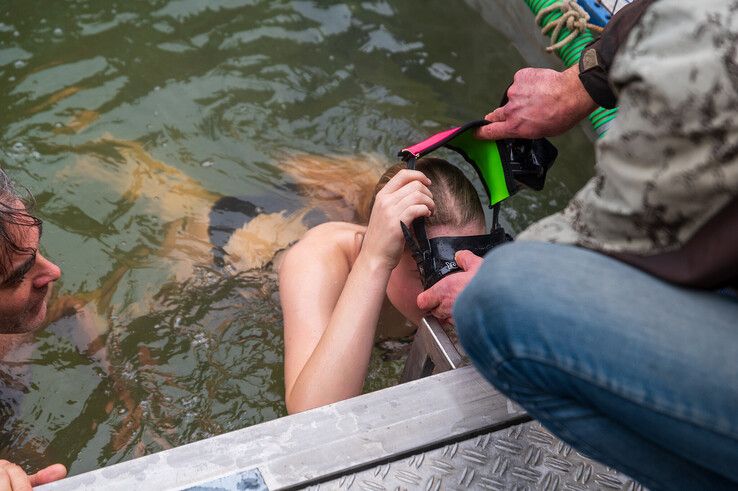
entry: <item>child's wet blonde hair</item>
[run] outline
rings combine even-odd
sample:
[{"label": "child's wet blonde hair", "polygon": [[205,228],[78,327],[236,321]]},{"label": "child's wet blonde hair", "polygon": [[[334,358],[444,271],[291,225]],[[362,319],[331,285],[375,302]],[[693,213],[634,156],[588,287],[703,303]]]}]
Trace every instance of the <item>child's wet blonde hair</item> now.
[{"label": "child's wet blonde hair", "polygon": [[[435,211],[432,216],[426,218],[426,226],[445,225],[456,227],[461,227],[471,224],[479,224],[484,228],[485,220],[484,213],[479,196],[476,190],[460,169],[443,159],[430,157],[425,157],[416,161],[416,169],[422,172],[433,182],[428,189],[432,192],[435,205]],[[367,221],[374,203],[374,196],[397,174],[407,166],[404,162],[395,165],[386,170],[377,183],[368,208],[362,215],[366,217]]]}]

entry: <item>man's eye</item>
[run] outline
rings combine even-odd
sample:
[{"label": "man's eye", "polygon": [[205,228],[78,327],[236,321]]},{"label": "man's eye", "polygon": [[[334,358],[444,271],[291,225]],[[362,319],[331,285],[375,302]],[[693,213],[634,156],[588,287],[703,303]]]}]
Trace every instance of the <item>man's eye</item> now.
[{"label": "man's eye", "polygon": [[21,284],[22,284],[25,279],[27,274],[33,267],[36,261],[36,251],[34,251],[30,258],[22,265],[14,271],[11,274],[0,286],[1,287],[16,287]]},{"label": "man's eye", "polygon": [[25,279],[25,274],[16,277],[10,278],[5,281],[2,286],[5,287],[14,287],[20,285]]}]

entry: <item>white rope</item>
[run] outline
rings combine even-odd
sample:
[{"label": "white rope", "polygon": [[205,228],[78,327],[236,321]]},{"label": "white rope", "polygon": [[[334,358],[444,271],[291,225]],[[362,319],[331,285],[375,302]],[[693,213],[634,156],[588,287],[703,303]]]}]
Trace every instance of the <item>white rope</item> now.
[{"label": "white rope", "polygon": [[[544,17],[551,12],[558,10],[562,13],[562,16],[550,22],[542,28],[541,32],[545,35],[553,29],[551,36],[551,45],[545,49],[550,52],[560,49],[580,35],[586,32],[587,28],[596,32],[603,32],[601,27],[588,23],[590,16],[575,0],[562,0],[541,10],[537,15],[535,21],[538,26]],[[569,35],[560,40],[558,38],[564,26],[570,31]]]}]

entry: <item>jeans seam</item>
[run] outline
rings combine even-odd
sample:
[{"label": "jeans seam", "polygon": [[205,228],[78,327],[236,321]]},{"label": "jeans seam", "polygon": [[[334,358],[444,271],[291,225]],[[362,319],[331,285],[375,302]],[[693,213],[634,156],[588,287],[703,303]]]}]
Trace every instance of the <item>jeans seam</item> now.
[{"label": "jeans seam", "polygon": [[[500,367],[505,364],[514,361],[527,360],[543,364],[561,371],[608,392],[630,403],[641,406],[664,416],[696,427],[734,440],[738,440],[738,435],[729,430],[723,431],[711,427],[705,423],[704,418],[696,418],[700,421],[694,421],[681,416],[674,415],[668,412],[667,409],[656,404],[650,404],[644,401],[640,401],[635,398],[600,383],[589,373],[572,371],[556,364],[547,359],[539,358],[529,355],[524,356],[519,356],[507,357],[498,362],[495,367],[495,371],[499,372]],[[538,390],[542,390],[540,387],[532,386],[528,387]]]}]

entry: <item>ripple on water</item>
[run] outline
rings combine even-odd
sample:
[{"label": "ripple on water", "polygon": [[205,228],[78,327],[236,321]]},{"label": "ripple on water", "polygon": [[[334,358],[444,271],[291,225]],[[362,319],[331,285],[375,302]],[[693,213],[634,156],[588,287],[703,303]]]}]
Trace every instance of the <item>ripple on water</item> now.
[{"label": "ripple on water", "polygon": [[369,38],[365,44],[359,49],[366,53],[371,53],[375,51],[385,51],[391,53],[404,53],[423,48],[423,43],[419,42],[405,42],[397,38],[394,34],[389,32],[383,25],[369,33]]},{"label": "ripple on water", "polygon": [[[115,14],[111,20],[102,21],[95,19],[88,19],[82,18],[82,22],[77,23],[80,30],[80,35],[84,37],[91,37],[122,26],[126,24],[131,23],[139,17],[133,13],[121,13],[119,14]],[[109,17],[103,14],[95,17]]]},{"label": "ripple on water", "polygon": [[[356,195],[359,177],[369,162],[377,168],[393,162],[398,148],[433,131],[479,117],[493,106],[523,60],[462,1],[451,10],[445,3],[420,0],[258,2],[254,0],[165,0],[117,3],[105,1],[47,2],[42,10],[20,4],[0,22],[0,120],[2,165],[21,183],[35,191],[38,213],[44,220],[44,251],[65,269],[52,310],[56,320],[16,354],[25,364],[0,363],[0,439],[10,443],[0,453],[30,467],[60,461],[77,473],[283,416],[282,324],[276,275],[269,267],[239,272],[235,259],[221,268],[214,264],[210,209],[224,197],[233,197],[244,209],[230,212],[245,223],[272,225],[280,217],[303,213],[316,224],[328,216],[323,209],[310,209],[318,198],[347,214],[348,205],[334,203]],[[561,155],[577,154],[577,161],[557,163],[544,194],[520,197],[502,213],[503,224],[516,230],[560,204],[589,176],[589,145],[563,138]],[[396,382],[407,341],[376,345],[366,387],[370,391]],[[298,162],[341,162],[341,169],[321,168],[324,183],[309,184],[294,167],[296,154],[310,156]]]}]

